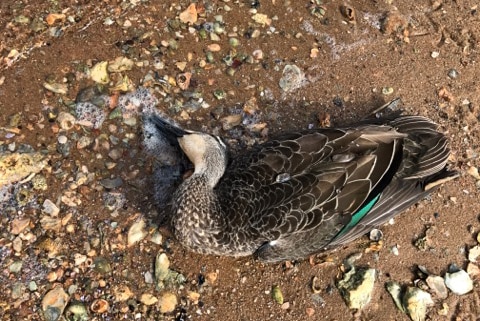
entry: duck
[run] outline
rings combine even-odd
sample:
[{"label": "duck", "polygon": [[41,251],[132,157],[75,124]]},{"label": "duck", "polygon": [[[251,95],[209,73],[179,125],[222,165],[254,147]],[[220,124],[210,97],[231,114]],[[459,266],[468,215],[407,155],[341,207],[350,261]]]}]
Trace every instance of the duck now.
[{"label": "duck", "polygon": [[262,262],[279,262],[289,260],[300,260],[312,255],[347,245],[368,232],[386,223],[393,217],[424,198],[441,185],[457,176],[457,172],[447,169],[450,152],[447,138],[432,120],[423,116],[397,115],[390,117],[367,119],[355,125],[335,128],[323,128],[307,129],[283,133],[263,143],[258,144],[233,157],[229,157],[229,149],[221,137],[208,133],[184,129],[158,114],[148,118],[161,136],[179,149],[193,165],[193,173],[181,182],[171,196],[171,226],[174,237],[188,250],[203,254],[239,257],[252,255]]}]

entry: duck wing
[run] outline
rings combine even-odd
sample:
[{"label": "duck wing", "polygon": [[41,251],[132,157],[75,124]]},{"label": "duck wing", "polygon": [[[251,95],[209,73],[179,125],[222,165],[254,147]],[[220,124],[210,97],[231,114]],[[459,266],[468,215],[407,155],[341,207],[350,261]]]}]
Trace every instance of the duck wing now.
[{"label": "duck wing", "polygon": [[358,223],[353,226],[345,233],[337,235],[328,246],[332,248],[347,244],[371,230],[387,222],[390,218],[403,211],[426,196],[441,184],[458,176],[457,172],[448,170],[446,166],[450,151],[445,136],[437,131],[437,125],[430,120],[420,116],[404,116],[390,122],[391,126],[408,135],[403,141],[402,162],[390,183],[384,187],[379,195],[378,200]]},{"label": "duck wing", "polygon": [[352,216],[365,204],[369,202],[381,192],[377,187],[384,179],[391,180],[400,163],[401,158],[402,140],[407,136],[388,126],[380,126],[375,125],[348,129],[321,129],[288,134],[258,146],[248,153],[237,157],[227,169],[226,174],[218,184],[217,189],[223,204],[223,211],[235,237],[234,242],[239,244],[252,239],[261,244],[273,242],[288,243],[295,239],[293,246],[297,248],[304,239],[309,245],[317,250],[324,247],[352,220]]},{"label": "duck wing", "polygon": [[258,245],[257,256],[264,261],[274,261],[302,257],[329,248],[348,243],[377,226],[386,222],[391,217],[425,196],[428,192],[425,187],[432,182],[452,175],[445,168],[449,153],[444,136],[436,131],[436,125],[426,118],[413,116],[399,117],[386,125],[363,125],[355,128],[337,129],[321,129],[288,134],[257,147],[249,153],[235,159],[218,185],[220,198],[228,201],[223,203],[223,211],[234,236],[233,242],[238,244],[251,241]]}]

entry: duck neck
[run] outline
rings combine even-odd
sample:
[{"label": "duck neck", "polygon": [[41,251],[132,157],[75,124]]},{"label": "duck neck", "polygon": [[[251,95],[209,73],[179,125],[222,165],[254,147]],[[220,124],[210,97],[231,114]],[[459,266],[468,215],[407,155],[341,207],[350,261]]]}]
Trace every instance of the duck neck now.
[{"label": "duck neck", "polygon": [[211,178],[201,172],[196,172],[181,184],[176,193],[174,208],[173,228],[178,239],[186,246],[202,252],[210,252],[207,244],[214,244],[225,227],[225,222],[224,217],[221,212],[221,208],[218,202],[217,196],[212,186]]}]

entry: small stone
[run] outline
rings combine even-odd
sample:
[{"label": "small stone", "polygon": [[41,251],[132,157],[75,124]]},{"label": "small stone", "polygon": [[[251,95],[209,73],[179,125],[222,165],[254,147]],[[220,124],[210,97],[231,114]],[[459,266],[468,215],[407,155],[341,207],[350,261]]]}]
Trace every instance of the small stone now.
[{"label": "small stone", "polygon": [[48,90],[55,93],[64,95],[65,94],[68,92],[68,88],[67,84],[54,83],[50,83],[47,82],[43,83],[43,87]]},{"label": "small stone", "polygon": [[108,312],[108,311],[110,307],[108,301],[107,301],[104,299],[97,299],[90,304],[90,308],[94,313],[101,314]]},{"label": "small stone", "polygon": [[394,90],[392,87],[383,87],[382,90],[382,94],[385,95],[389,95],[393,94]]},{"label": "small stone", "polygon": [[144,277],[145,283],[150,284],[152,284],[154,280],[153,281],[153,276],[151,272],[149,271],[147,271],[144,275]]},{"label": "small stone", "polygon": [[22,283],[14,283],[12,286],[11,295],[12,299],[17,299],[21,298],[24,294],[26,288],[24,284]]},{"label": "small stone", "polygon": [[12,244],[13,250],[18,253],[20,253],[22,250],[22,240],[21,238],[17,236],[13,241]]},{"label": "small stone", "polygon": [[90,72],[91,79],[96,82],[102,84],[108,84],[110,80],[109,77],[107,69],[108,65],[108,61],[104,61],[98,63],[94,65]]},{"label": "small stone", "polygon": [[285,92],[290,92],[295,90],[303,86],[306,82],[305,74],[295,65],[286,65],[283,70],[282,76],[279,82],[280,88]]},{"label": "small stone", "polygon": [[457,70],[455,69],[450,69],[448,72],[448,77],[452,79],[456,79],[457,78],[459,74]]},{"label": "small stone", "polygon": [[124,285],[118,285],[120,286],[115,286],[113,289],[113,294],[115,298],[115,302],[124,302],[133,297],[134,295],[133,293],[128,286]]},{"label": "small stone", "polygon": [[262,25],[263,26],[270,26],[271,22],[272,24],[272,19],[267,16],[266,14],[256,13],[252,16],[252,19],[257,23]]},{"label": "small stone", "polygon": [[87,258],[87,256],[79,253],[75,253],[74,256],[74,264],[75,266],[79,266],[85,262],[86,262]]},{"label": "small stone", "polygon": [[285,302],[281,305],[281,309],[284,310],[286,310],[290,308],[290,304],[289,302]]},{"label": "small stone", "polygon": [[467,272],[470,277],[474,279],[477,279],[480,275],[480,267],[477,266],[477,265],[470,262],[467,266]]},{"label": "small stone", "polygon": [[[82,321],[86,321],[90,320],[86,306],[81,302],[76,301],[78,302],[70,303],[65,312],[66,318],[68,320]],[[74,316],[69,316],[72,315]]]},{"label": "small stone", "polygon": [[480,255],[480,245],[478,245],[471,248],[468,253],[468,258],[470,262],[476,263]]},{"label": "small stone", "polygon": [[22,261],[14,261],[9,267],[9,271],[12,273],[19,273],[21,270],[23,265]]},{"label": "small stone", "polygon": [[56,321],[60,319],[67,304],[69,300],[69,297],[61,286],[58,286],[51,290],[43,297],[41,305],[42,310],[46,321]]},{"label": "small stone", "polygon": [[473,177],[474,179],[479,180],[480,180],[480,175],[477,167],[473,166],[470,166],[467,171],[467,173]]},{"label": "small stone", "polygon": [[276,302],[281,305],[283,304],[283,296],[282,291],[278,285],[276,285],[272,287],[272,299]]},{"label": "small stone", "polygon": [[43,204],[43,212],[50,215],[54,217],[58,216],[60,209],[55,205],[57,204],[53,203],[50,199],[45,199],[44,203]]},{"label": "small stone", "polygon": [[28,287],[29,291],[33,292],[37,290],[38,288],[38,287],[35,281],[30,281],[28,285]]},{"label": "small stone", "polygon": [[361,309],[365,307],[370,301],[374,286],[375,278],[375,269],[358,269],[358,272],[354,266],[346,274],[345,272],[344,278],[338,282],[337,286],[348,305],[352,309]]},{"label": "small stone", "polygon": [[157,281],[164,281],[167,277],[169,273],[169,268],[170,262],[166,254],[164,253],[160,253],[156,256],[155,267],[155,277]]},{"label": "small stone", "polygon": [[212,52],[219,52],[221,49],[220,45],[215,43],[208,45],[207,48],[209,50]]},{"label": "small stone", "polygon": [[222,118],[221,121],[223,130],[227,131],[241,124],[242,119],[242,115],[240,114],[233,114],[235,115],[230,115]]},{"label": "small stone", "polygon": [[211,272],[207,273],[205,278],[208,283],[208,284],[213,285],[215,284],[218,278],[218,273],[216,272]]},{"label": "small stone", "polygon": [[454,293],[458,295],[462,295],[472,291],[473,287],[473,282],[467,272],[463,270],[459,270],[452,273],[446,273],[445,278],[445,283],[448,288]]},{"label": "small stone", "polygon": [[424,321],[426,317],[427,307],[434,304],[429,293],[420,289],[416,287],[407,287],[403,296],[403,304],[405,308],[407,313],[413,321]]},{"label": "small stone", "polygon": [[111,72],[117,73],[130,70],[133,68],[134,62],[134,61],[128,58],[120,56],[120,57],[115,58],[115,60],[109,62],[108,67],[108,71]]},{"label": "small stone", "polygon": [[10,231],[13,235],[17,235],[21,233],[28,227],[30,223],[30,218],[18,219],[19,218],[15,219],[11,222],[11,231]]},{"label": "small stone", "polygon": [[48,189],[48,187],[47,180],[45,176],[40,174],[36,174],[32,179],[32,184],[34,189],[36,190],[40,190],[44,191]]},{"label": "small stone", "polygon": [[107,189],[114,189],[122,186],[123,184],[123,180],[119,177],[115,177],[117,178],[109,179],[103,179],[99,181],[100,184]]},{"label": "small stone", "polygon": [[112,149],[108,154],[108,155],[112,160],[117,161],[122,157],[122,151],[118,149]]},{"label": "small stone", "polygon": [[149,306],[155,304],[159,301],[158,298],[153,295],[149,293],[143,293],[140,298],[140,302],[144,304],[145,305]]},{"label": "small stone", "polygon": [[58,231],[61,229],[62,225],[61,219],[54,217],[47,216],[43,216],[40,221],[41,225],[43,229],[48,230]]},{"label": "small stone", "polygon": [[131,246],[140,241],[144,239],[148,234],[145,228],[146,222],[142,219],[141,219],[136,222],[132,224],[132,225],[129,229],[127,236],[127,242],[128,246]]},{"label": "small stone", "polygon": [[61,135],[59,136],[58,136],[57,140],[59,144],[66,144],[68,142],[68,138],[66,136],[62,135]]},{"label": "small stone", "polygon": [[445,299],[448,295],[448,291],[445,285],[444,279],[442,277],[438,276],[431,275],[427,277],[426,282],[429,287],[432,291],[435,296],[441,299]]},{"label": "small stone", "polygon": [[61,129],[65,130],[69,130],[73,128],[75,124],[76,121],[75,117],[71,114],[66,112],[60,112],[56,120],[59,124]]},{"label": "small stone", "polygon": [[77,141],[77,145],[76,143],[77,149],[83,149],[87,147],[92,144],[93,140],[88,136],[81,136]]},{"label": "small stone", "polygon": [[377,229],[374,229],[370,231],[369,236],[370,240],[376,242],[380,241],[383,237],[383,232],[381,230]]},{"label": "small stone", "polygon": [[313,308],[306,308],[306,312],[307,316],[311,317],[312,316],[314,315],[315,311]]},{"label": "small stone", "polygon": [[96,257],[93,261],[94,270],[98,273],[102,274],[102,275],[110,273],[112,269],[111,268],[110,264],[107,259],[106,259],[102,257]]},{"label": "small stone", "polygon": [[161,245],[163,241],[163,237],[161,233],[157,231],[156,231],[151,235],[150,240],[151,242],[158,245]]},{"label": "small stone", "polygon": [[255,60],[262,60],[264,58],[264,54],[262,50],[261,49],[257,49],[253,51],[252,55]]},{"label": "small stone", "polygon": [[191,3],[188,8],[183,11],[179,16],[180,21],[184,23],[193,24],[197,21],[198,17],[198,15],[195,3]]},{"label": "small stone", "polygon": [[431,54],[431,57],[435,59],[436,58],[438,58],[440,54],[441,53],[437,51],[433,51]]},{"label": "small stone", "polygon": [[168,292],[164,292],[159,299],[159,305],[161,314],[162,313],[168,313],[174,311],[175,308],[177,304],[177,298],[174,293]]}]

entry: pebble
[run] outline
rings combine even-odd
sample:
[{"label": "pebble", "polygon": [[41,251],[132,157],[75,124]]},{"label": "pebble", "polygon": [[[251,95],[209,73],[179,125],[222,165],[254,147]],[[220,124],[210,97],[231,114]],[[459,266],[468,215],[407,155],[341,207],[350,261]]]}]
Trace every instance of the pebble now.
[{"label": "pebble", "polygon": [[470,262],[467,266],[467,272],[470,277],[474,279],[480,277],[480,267],[477,266],[477,265]]},{"label": "pebble", "polygon": [[17,273],[21,271],[23,264],[23,262],[21,261],[14,261],[9,267],[9,271],[12,273]]},{"label": "pebble", "polygon": [[467,173],[473,177],[477,180],[480,180],[480,175],[477,167],[473,166],[470,166],[467,171]]},{"label": "pebble", "polygon": [[162,244],[163,240],[163,237],[161,233],[157,231],[156,231],[151,235],[150,240],[151,242],[158,245]]},{"label": "pebble", "polygon": [[72,114],[65,112],[60,112],[56,120],[60,126],[61,129],[65,130],[69,130],[73,128],[76,120],[75,118]]},{"label": "pebble", "polygon": [[151,272],[150,271],[146,271],[148,272],[145,272],[144,277],[145,283],[150,284],[152,284],[154,280],[153,281],[153,276]]},{"label": "pebble", "polygon": [[90,320],[86,306],[83,303],[79,302],[75,302],[70,304],[69,305],[65,312],[67,321],[68,320],[82,321],[86,321]]},{"label": "pebble", "polygon": [[134,296],[133,292],[132,292],[128,286],[124,285],[118,285],[113,288],[113,294],[115,298],[115,302],[124,302],[128,300]]},{"label": "pebble", "polygon": [[12,299],[18,299],[22,297],[24,293],[26,288],[24,284],[19,282],[18,283],[14,283],[12,287],[11,294]]},{"label": "pebble", "polygon": [[158,298],[153,295],[149,293],[143,293],[140,298],[140,302],[148,306],[156,304],[159,301]]},{"label": "pebble", "polygon": [[102,274],[102,275],[110,273],[112,270],[111,266],[107,259],[106,259],[102,257],[96,257],[93,261],[94,270],[98,273]]},{"label": "pebble", "polygon": [[174,311],[175,308],[178,302],[177,299],[176,295],[170,292],[165,292],[160,296],[159,300],[159,304],[160,312],[163,313],[168,313]]},{"label": "pebble", "polygon": [[67,304],[69,300],[69,297],[61,286],[58,286],[51,290],[43,297],[41,305],[42,310],[46,321],[56,321],[60,319]]},{"label": "pebble", "polygon": [[13,241],[12,244],[13,250],[18,253],[20,253],[22,250],[22,239],[20,237],[16,237]]},{"label": "pebble", "polygon": [[33,292],[37,290],[38,288],[38,287],[35,281],[31,281],[28,283],[28,287],[29,291]]},{"label": "pebble", "polygon": [[353,266],[344,276],[344,278],[338,282],[337,286],[350,309],[363,309],[370,301],[374,287],[375,277],[375,269],[357,269]]},{"label": "pebble", "polygon": [[448,295],[448,291],[446,287],[445,282],[443,278],[439,276],[437,276],[431,275],[427,277],[426,282],[428,286],[432,291],[435,296],[441,299],[445,299]]},{"label": "pebble", "polygon": [[117,161],[122,157],[122,151],[118,149],[112,149],[108,154],[108,155],[112,160]]},{"label": "pebble", "polygon": [[50,200],[51,199],[46,199],[43,204],[43,212],[53,217],[57,217],[60,211],[60,209],[56,206],[57,205]]},{"label": "pebble", "polygon": [[272,292],[271,290],[273,300],[277,303],[281,305],[284,303],[284,298],[280,287],[276,285],[272,287]]},{"label": "pebble", "polygon": [[456,79],[457,78],[459,74],[457,70],[452,68],[452,70],[451,68],[448,72],[448,77],[452,79]]},{"label": "pebble", "polygon": [[372,231],[371,229],[369,236],[370,240],[376,242],[380,241],[383,237],[383,232],[381,230],[377,229],[373,229]]},{"label": "pebble", "polygon": [[155,265],[155,277],[157,281],[157,284],[164,281],[167,278],[170,271],[169,268],[170,262],[166,254],[164,253],[160,253],[156,256]]},{"label": "pebble", "polygon": [[468,255],[468,260],[471,262],[476,263],[480,255],[480,245],[476,245],[469,250]]},{"label": "pebble", "polygon": [[305,74],[300,70],[300,68],[295,65],[286,65],[283,70],[282,76],[279,82],[280,88],[285,92],[290,92],[295,90],[303,86],[306,82]]},{"label": "pebble", "polygon": [[76,147],[77,145],[77,149],[83,149],[87,147],[92,144],[93,140],[88,136],[82,136],[77,140]]},{"label": "pebble", "polygon": [[146,223],[143,219],[139,219],[138,221],[133,223],[131,227],[129,228],[127,236],[127,242],[128,246],[131,246],[140,241],[144,239],[148,234],[145,228]]},{"label": "pebble", "polygon": [[48,189],[48,186],[47,181],[45,176],[40,174],[36,174],[32,179],[32,184],[34,189],[36,190],[40,190],[44,191]]},{"label": "pebble", "polygon": [[122,186],[123,184],[123,180],[119,177],[115,177],[117,178],[109,179],[103,179],[99,181],[100,185],[101,185],[107,189],[114,189]]},{"label": "pebble", "polygon": [[14,235],[17,235],[21,233],[28,227],[30,223],[30,219],[28,218],[21,219],[15,218],[11,223],[11,228],[10,232]]},{"label": "pebble", "polygon": [[94,301],[91,303],[90,308],[94,313],[101,314],[102,314],[108,311],[110,307],[109,302],[104,299],[98,299]]},{"label": "pebble", "polygon": [[445,283],[448,288],[454,293],[458,295],[462,295],[472,291],[473,287],[473,282],[467,272],[463,270],[459,270],[452,273],[445,273]]},{"label": "pebble", "polygon": [[427,307],[434,304],[430,294],[416,287],[407,287],[403,296],[403,304],[407,313],[413,321],[424,321],[426,318]]},{"label": "pebble", "polygon": [[257,49],[253,51],[252,55],[255,60],[262,60],[264,58],[264,54],[262,50],[261,49]]}]

